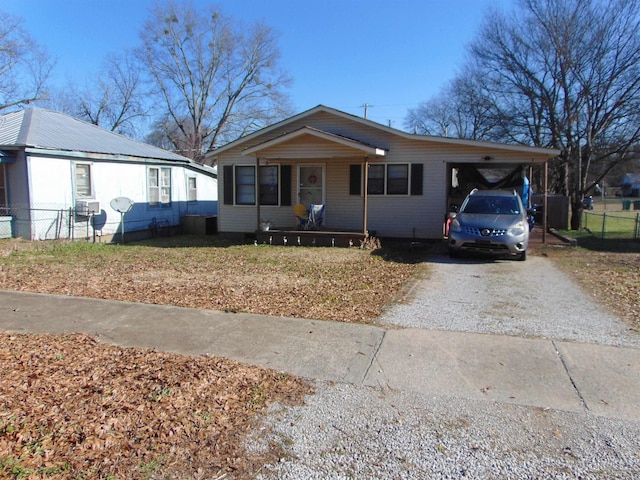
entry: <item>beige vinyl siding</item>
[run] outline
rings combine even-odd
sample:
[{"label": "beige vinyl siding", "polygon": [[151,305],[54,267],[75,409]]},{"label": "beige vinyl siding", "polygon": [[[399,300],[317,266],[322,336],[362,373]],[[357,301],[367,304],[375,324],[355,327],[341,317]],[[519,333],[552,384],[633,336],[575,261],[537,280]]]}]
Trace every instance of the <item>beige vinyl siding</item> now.
[{"label": "beige vinyl siding", "polygon": [[[504,145],[466,145],[429,140],[424,137],[401,135],[320,110],[314,114],[280,126],[222,153],[218,160],[220,173],[225,165],[256,165],[256,157],[242,155],[242,151],[307,126],[353,139],[386,150],[384,157],[369,156],[368,160],[371,164],[386,163],[423,164],[423,195],[368,195],[368,229],[380,237],[427,238],[436,239],[441,237],[444,218],[447,211],[448,173],[451,163],[471,163],[489,166],[497,163],[510,164],[540,162],[541,155],[513,150]],[[363,195],[349,195],[349,165],[364,163],[365,153],[356,149],[309,135],[303,135],[259,152],[258,156],[275,164],[292,165],[291,199],[293,204],[297,203],[298,164],[325,164],[326,196],[325,226],[330,229],[361,231],[363,224]],[[219,207],[219,228],[221,232],[254,232],[257,226],[256,207],[226,205],[220,200]],[[296,223],[292,206],[260,206],[261,220],[270,220],[274,227],[293,227]],[[223,198],[225,180],[222,174],[219,179],[219,199]],[[493,157],[490,162],[482,159],[487,156]]]}]

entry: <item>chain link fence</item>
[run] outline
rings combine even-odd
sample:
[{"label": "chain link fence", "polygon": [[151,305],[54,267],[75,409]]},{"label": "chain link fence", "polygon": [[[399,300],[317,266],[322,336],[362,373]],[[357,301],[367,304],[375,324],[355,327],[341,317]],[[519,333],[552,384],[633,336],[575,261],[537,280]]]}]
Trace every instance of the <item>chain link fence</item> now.
[{"label": "chain link fence", "polygon": [[[116,234],[121,231],[123,218],[118,214],[113,214],[108,217],[106,211],[93,212],[57,204],[51,203],[34,206],[15,204],[5,206],[0,213],[0,238],[7,238],[16,237],[35,240],[51,240],[68,239],[72,240],[87,239],[95,239],[99,236]],[[126,220],[126,229],[131,231],[149,228],[149,220]]]},{"label": "chain link fence", "polygon": [[584,210],[582,224],[585,229],[595,236],[605,239],[631,239],[636,240],[640,239],[640,199],[624,199],[619,203],[610,201],[609,205],[592,210]]}]

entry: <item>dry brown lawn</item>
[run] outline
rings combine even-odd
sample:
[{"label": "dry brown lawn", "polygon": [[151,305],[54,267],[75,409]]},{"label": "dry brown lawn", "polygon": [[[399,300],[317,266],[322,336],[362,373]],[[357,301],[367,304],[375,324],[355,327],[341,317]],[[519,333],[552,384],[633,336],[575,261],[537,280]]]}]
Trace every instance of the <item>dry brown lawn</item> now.
[{"label": "dry brown lawn", "polygon": [[[213,357],[189,357],[160,352],[105,345],[85,335],[35,335],[0,333],[0,478],[144,479],[149,478],[252,478],[261,465],[278,457],[277,449],[260,458],[247,456],[241,443],[260,412],[271,402],[301,402],[311,387],[298,378]],[[191,237],[180,237],[123,245],[10,241],[0,241],[0,288],[16,290],[231,311],[367,323],[419,272],[418,255],[366,250],[235,245]]]},{"label": "dry brown lawn", "polygon": [[[190,357],[147,350],[110,346],[84,335],[43,335],[0,333],[0,478],[148,479],[153,478],[252,478],[263,463],[278,457],[277,449],[260,458],[248,456],[241,446],[246,433],[255,426],[256,418],[271,402],[300,403],[312,388],[298,378],[213,357]],[[123,245],[40,243],[15,240],[0,241],[0,288],[231,311],[343,321],[370,322],[427,268],[425,251],[274,247],[226,244],[212,239],[180,237]],[[640,257],[635,243],[618,253],[551,247],[540,248],[531,253],[550,257],[579,280],[596,297],[640,330]]]}]

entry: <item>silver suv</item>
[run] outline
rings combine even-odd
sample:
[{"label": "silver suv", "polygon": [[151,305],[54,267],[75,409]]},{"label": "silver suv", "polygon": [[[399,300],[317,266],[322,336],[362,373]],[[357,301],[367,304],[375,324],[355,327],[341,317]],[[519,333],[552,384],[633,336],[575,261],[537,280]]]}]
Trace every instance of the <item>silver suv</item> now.
[{"label": "silver suv", "polygon": [[496,256],[513,256],[520,260],[526,260],[526,253],[529,237],[529,227],[527,219],[527,213],[517,193],[497,190],[489,190],[485,191],[473,190],[467,197],[457,213],[452,214],[448,230],[448,250],[451,257],[457,256],[462,252],[473,252],[484,253]]}]

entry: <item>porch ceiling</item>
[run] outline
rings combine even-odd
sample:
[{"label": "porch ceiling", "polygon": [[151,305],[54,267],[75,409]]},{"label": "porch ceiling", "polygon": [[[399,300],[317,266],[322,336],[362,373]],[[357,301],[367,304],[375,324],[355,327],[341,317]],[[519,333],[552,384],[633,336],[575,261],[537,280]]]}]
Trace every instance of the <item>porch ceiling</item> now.
[{"label": "porch ceiling", "polygon": [[317,153],[313,153],[313,146],[321,144],[333,146],[341,153],[335,156],[344,156],[344,152],[351,156],[361,156],[384,157],[386,153],[386,149],[378,147],[346,137],[306,126],[294,131],[286,133],[280,136],[255,145],[244,150],[241,154],[270,158],[299,158],[301,154],[300,149],[296,147],[309,144],[302,156],[306,157],[327,158],[327,148],[318,148]]}]

